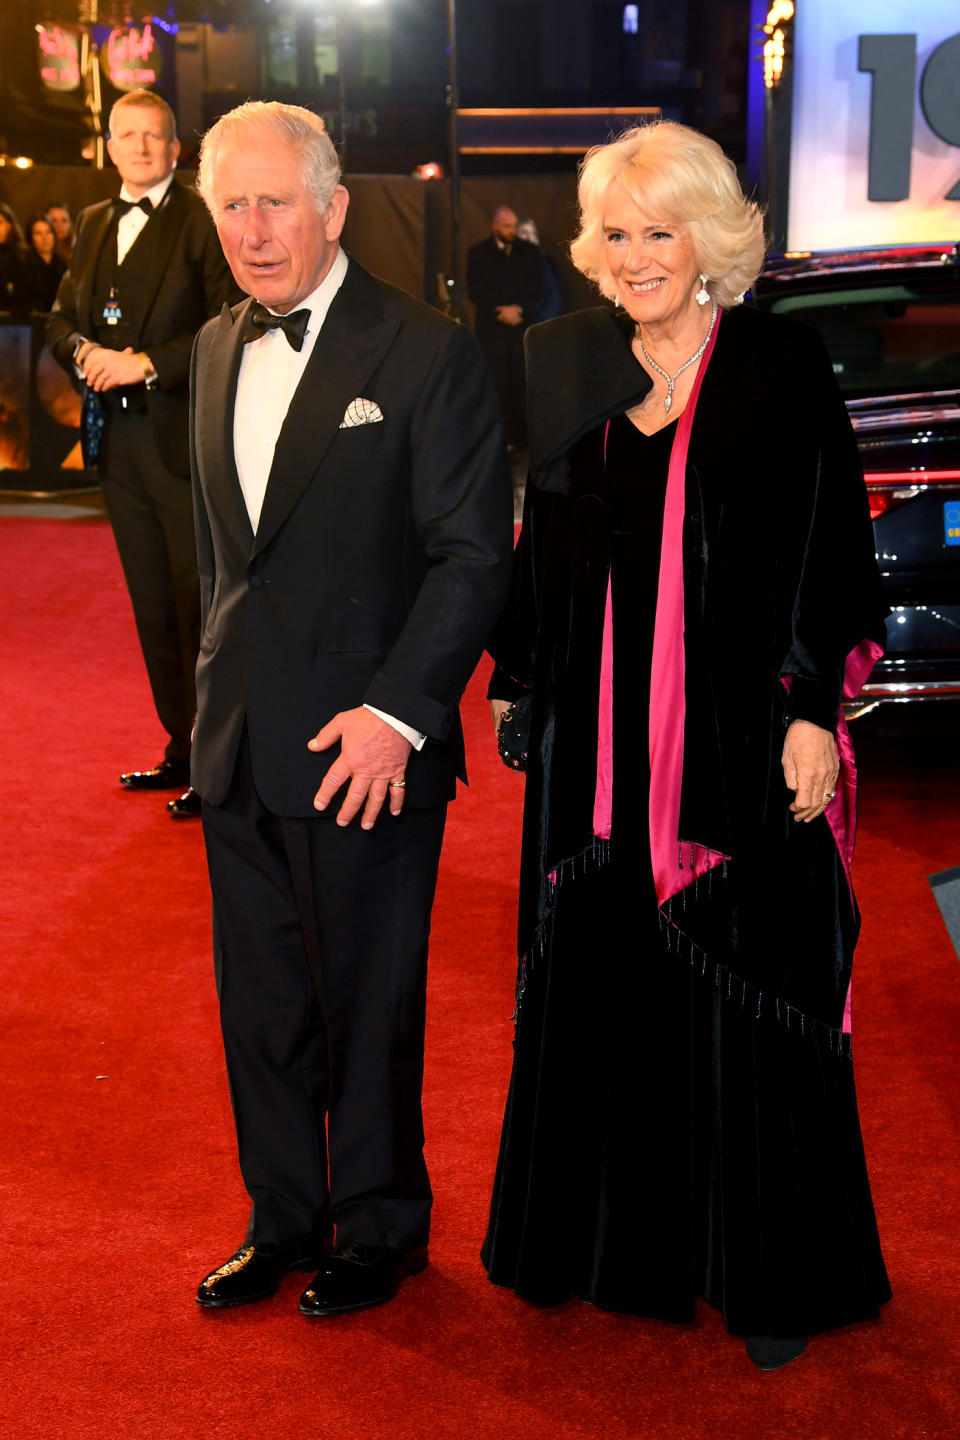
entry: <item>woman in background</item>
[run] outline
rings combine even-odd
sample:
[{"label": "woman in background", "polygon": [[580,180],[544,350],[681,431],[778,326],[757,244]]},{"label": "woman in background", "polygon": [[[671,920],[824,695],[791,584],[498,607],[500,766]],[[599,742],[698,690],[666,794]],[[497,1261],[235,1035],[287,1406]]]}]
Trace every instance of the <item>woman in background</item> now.
[{"label": "woman in background", "polygon": [[698,1295],[714,1306],[760,1368],[775,1369],[802,1354],[808,1334],[875,1316],[888,1293],[860,1137],[845,1007],[859,918],[849,881],[854,775],[841,709],[841,695],[855,693],[879,653],[885,615],[856,443],[822,342],[810,328],[740,305],[763,260],[762,224],[720,148],[692,130],[667,122],[634,130],[586,156],[580,180],[581,229],[572,259],[621,310],[585,310],[531,330],[527,343],[531,471],[512,599],[491,648],[498,665],[490,691],[496,721],[524,702],[532,712],[521,868],[516,1054],[483,1258],[491,1279],[542,1305],[580,1296],[606,1308],[677,1322],[693,1320]]},{"label": "woman in background", "polygon": [[0,310],[16,313],[30,310],[30,279],[28,267],[28,254],[21,226],[12,208],[5,202],[0,202]]},{"label": "woman in background", "polygon": [[56,253],[56,238],[52,227],[46,216],[37,214],[30,218],[28,225],[29,244],[28,265],[32,296],[32,309],[38,312],[47,313],[51,311],[66,266]]},{"label": "woman in background", "polygon": [[46,217],[52,226],[56,239],[56,253],[68,268],[70,263],[74,241],[74,230],[69,209],[65,203],[57,202],[47,207]]},{"label": "woman in background", "polygon": [[562,313],[563,307],[558,274],[553,260],[542,249],[537,225],[531,217],[518,219],[516,230],[517,237],[535,245],[540,251],[541,264],[543,273],[543,286],[535,309],[534,322],[540,322],[555,318]]}]

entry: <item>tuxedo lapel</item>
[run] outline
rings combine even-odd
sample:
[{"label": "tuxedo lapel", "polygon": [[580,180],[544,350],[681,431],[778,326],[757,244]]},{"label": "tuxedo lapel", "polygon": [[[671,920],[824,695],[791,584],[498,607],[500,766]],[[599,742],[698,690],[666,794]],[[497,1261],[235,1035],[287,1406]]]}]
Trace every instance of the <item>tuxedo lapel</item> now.
[{"label": "tuxedo lapel", "polygon": [[93,314],[93,295],[95,278],[104,244],[111,232],[111,224],[113,217],[113,201],[107,201],[93,208],[88,226],[88,254],[76,264],[77,276],[77,315],[80,329],[88,335],[102,317]]},{"label": "tuxedo lapel", "polygon": [[142,334],[171,260],[173,250],[181,235],[185,216],[185,198],[178,182],[174,178],[160,209],[152,215],[135,240],[134,245],[149,245],[150,261],[137,310],[140,316],[139,329]]},{"label": "tuxedo lapel", "polygon": [[235,400],[241,360],[243,319],[250,303],[248,299],[235,317],[229,305],[224,305],[206,349],[206,358],[202,370],[198,370],[198,392],[195,398],[195,441],[200,461],[200,471],[207,506],[216,513],[227,532],[253,543],[253,532],[242,493],[236,466],[233,435]]},{"label": "tuxedo lapel", "polygon": [[400,321],[385,321],[375,283],[361,268],[351,261],[344,282],[333,302],[292,401],[278,439],[257,532],[254,550],[255,555],[269,544],[317,472],[351,401],[361,395],[369,378],[392,343]]}]

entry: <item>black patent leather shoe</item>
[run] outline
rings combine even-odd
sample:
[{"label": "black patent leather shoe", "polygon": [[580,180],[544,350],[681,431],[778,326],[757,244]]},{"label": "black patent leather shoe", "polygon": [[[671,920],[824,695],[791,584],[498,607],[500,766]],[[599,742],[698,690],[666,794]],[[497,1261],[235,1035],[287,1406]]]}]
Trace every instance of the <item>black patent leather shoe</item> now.
[{"label": "black patent leather shoe", "polygon": [[312,1317],[331,1316],[370,1308],[394,1299],[404,1278],[423,1272],[428,1263],[427,1247],[408,1252],[384,1247],[374,1247],[356,1243],[337,1247],[330,1255],[310,1286],[301,1297],[299,1312]]},{"label": "black patent leather shoe", "polygon": [[166,810],[174,818],[199,818],[201,814],[201,797],[192,787],[188,787],[186,791],[178,797],[168,802]]},{"label": "black patent leather shoe", "polygon": [[188,785],[190,778],[190,766],[188,760],[170,760],[164,759],[151,769],[139,771],[125,772],[119,778],[121,785],[128,789],[143,790],[176,789]]},{"label": "black patent leather shoe", "polygon": [[226,1308],[270,1297],[276,1292],[283,1277],[293,1269],[311,1270],[321,1261],[322,1250],[312,1249],[299,1242],[284,1244],[249,1244],[242,1247],[230,1258],[201,1281],[196,1297],[197,1303],[206,1308]]},{"label": "black patent leather shoe", "polygon": [[746,1336],[745,1341],[747,1353],[752,1362],[760,1369],[766,1371],[776,1370],[790,1363],[804,1353],[807,1347],[807,1337],[799,1337],[782,1339],[763,1336]]}]

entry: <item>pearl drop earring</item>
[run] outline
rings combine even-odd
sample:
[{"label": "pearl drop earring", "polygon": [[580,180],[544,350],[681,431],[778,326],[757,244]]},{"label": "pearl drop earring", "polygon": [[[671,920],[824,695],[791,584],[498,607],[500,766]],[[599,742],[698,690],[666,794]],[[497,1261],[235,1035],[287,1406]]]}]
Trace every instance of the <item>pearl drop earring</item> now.
[{"label": "pearl drop earring", "polygon": [[706,288],[708,276],[701,274],[699,278],[701,283],[700,288],[695,295],[695,299],[700,306],[706,305],[710,300],[710,295]]}]

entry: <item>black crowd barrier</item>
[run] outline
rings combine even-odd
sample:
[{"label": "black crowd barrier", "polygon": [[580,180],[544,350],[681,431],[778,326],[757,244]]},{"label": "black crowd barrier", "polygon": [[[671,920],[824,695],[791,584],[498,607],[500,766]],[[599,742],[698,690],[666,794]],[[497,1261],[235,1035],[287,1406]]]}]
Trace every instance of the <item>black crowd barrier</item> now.
[{"label": "black crowd barrier", "polygon": [[44,341],[45,317],[18,318],[0,315],[0,489],[46,492],[80,488],[96,483],[96,477],[83,469],[79,441],[80,398],[66,373],[58,366]]}]

